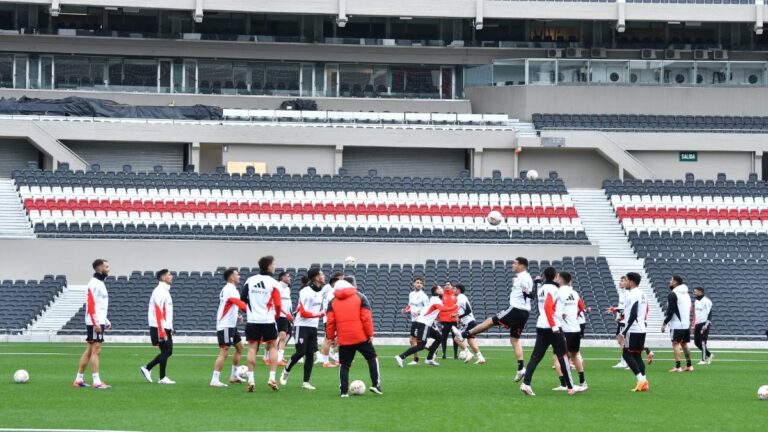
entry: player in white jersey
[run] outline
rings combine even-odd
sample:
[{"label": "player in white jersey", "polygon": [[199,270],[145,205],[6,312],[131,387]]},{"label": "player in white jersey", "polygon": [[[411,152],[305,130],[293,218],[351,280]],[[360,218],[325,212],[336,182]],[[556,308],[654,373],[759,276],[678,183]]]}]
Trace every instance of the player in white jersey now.
[{"label": "player in white jersey", "polygon": [[108,261],[101,259],[96,259],[92,264],[94,274],[87,286],[87,292],[85,318],[87,346],[80,359],[77,374],[72,387],[81,388],[86,388],[90,386],[84,381],[84,372],[90,362],[94,389],[111,389],[111,386],[101,381],[99,372],[100,368],[99,359],[105,331],[112,327],[107,317],[108,311],[108,292],[104,282],[108,275],[110,269]]},{"label": "player in white jersey", "polygon": [[[409,333],[410,337],[410,344],[412,347],[418,344],[418,340],[416,336],[417,320],[423,308],[427,307],[429,303],[429,298],[423,289],[424,287],[424,279],[421,275],[414,278],[412,285],[412,290],[409,294],[409,300],[408,304],[401,312],[405,314],[409,314],[411,318],[411,324]],[[409,366],[418,365],[419,361],[418,353],[415,353],[412,361],[408,364]]]},{"label": "player in white jersey", "polygon": [[447,307],[442,303],[443,288],[438,285],[431,287],[431,296],[428,308],[423,308],[417,320],[416,336],[419,342],[401,354],[394,357],[399,367],[403,367],[405,358],[418,352],[426,348],[428,343],[428,339],[434,340],[429,347],[428,355],[424,363],[427,365],[439,366],[434,357],[442,339],[442,335],[435,327],[435,322],[440,312],[447,312],[455,315],[458,310],[458,306]]},{"label": "player in white jersey", "polygon": [[631,272],[626,275],[627,285],[625,304],[624,326],[622,332],[617,335],[617,341],[623,348],[623,355],[627,364],[638,381],[632,392],[649,392],[649,383],[645,373],[645,365],[642,359],[641,354],[645,345],[647,312],[647,299],[639,287],[641,276],[637,273]]},{"label": "player in white jersey", "polygon": [[[459,324],[462,331],[468,331],[477,326],[474,315],[472,306],[468,298],[465,293],[466,289],[463,284],[455,284],[455,290],[459,293],[456,297],[456,304],[458,307],[458,314]],[[464,340],[459,337],[454,335],[454,342],[462,348],[464,357],[463,359],[465,364],[470,362],[477,355],[477,359],[476,364],[485,364],[486,361],[480,350],[475,337],[471,336]]]},{"label": "player in white jersey", "polygon": [[[588,388],[585,378],[583,361],[580,354],[580,346],[583,335],[583,331],[580,322],[580,318],[585,310],[583,302],[577,291],[575,291],[571,285],[572,277],[569,272],[561,271],[558,275],[555,280],[559,286],[560,301],[562,302],[562,331],[565,337],[568,356],[575,366],[579,376],[579,386],[585,390]],[[564,380],[565,378],[560,367],[560,363],[555,355],[554,364],[561,382],[561,385],[553,390],[558,391],[563,391],[567,390]]]},{"label": "player in white jersey", "polygon": [[[667,309],[665,319],[661,329],[663,334],[669,328],[672,342],[675,360],[675,367],[670,370],[670,372],[693,372],[692,362],[688,345],[690,341],[690,321],[691,301],[687,286],[683,282],[682,276],[677,275],[673,275],[669,283],[670,293],[668,297]],[[685,369],[681,369],[681,348],[686,358],[686,365]]]},{"label": "player in white jersey", "polygon": [[140,366],[140,372],[148,382],[152,383],[151,371],[155,366],[160,365],[159,384],[171,385],[176,383],[166,375],[166,371],[168,359],[172,356],[174,328],[173,323],[173,304],[170,290],[174,277],[168,269],[163,269],[155,273],[159,283],[153,291],[148,304],[148,322],[151,344],[159,348],[160,353],[145,366]]},{"label": "player in white jersey", "polygon": [[[316,363],[322,363],[324,368],[338,367],[338,357],[333,349],[335,342],[329,338],[325,337],[320,351],[317,355]],[[341,272],[336,272],[331,277],[327,284],[322,289],[323,306],[322,311],[325,313],[330,302],[334,297],[334,291],[333,286],[335,282],[344,278],[344,274]],[[327,317],[323,316],[323,328],[327,323]]]},{"label": "player in white jersey", "polygon": [[291,334],[291,321],[288,320],[287,316],[291,314],[292,309],[291,288],[292,278],[290,274],[286,272],[281,272],[277,277],[280,287],[282,307],[282,315],[277,319],[278,333],[278,366],[284,366],[285,364],[284,353],[289,334]]},{"label": "player in white jersey", "polygon": [[703,287],[696,287],[694,290],[694,295],[696,299],[694,303],[694,343],[701,351],[702,357],[698,365],[711,364],[714,354],[709,351],[707,345],[709,331],[711,326],[712,310],[713,305],[711,300],[706,296]]},{"label": "player in white jersey", "polygon": [[220,375],[229,352],[229,348],[234,346],[235,353],[233,358],[229,383],[240,383],[245,381],[237,373],[243,348],[243,344],[237,328],[238,319],[243,320],[238,311],[246,312],[246,305],[240,298],[240,293],[237,288],[240,282],[240,276],[237,268],[227,268],[223,274],[223,278],[226,282],[219,295],[219,303],[216,316],[216,326],[218,342],[220,350],[214,365],[214,369],[210,384],[211,387],[227,387],[227,385],[220,382]]},{"label": "player in white jersey", "polygon": [[[616,336],[622,333],[624,329],[623,326],[624,318],[623,314],[624,312],[627,283],[626,275],[622,275],[619,282],[617,290],[618,294],[618,302],[617,306],[611,306],[605,311],[607,313],[615,315],[615,319],[617,324],[616,331]],[[623,346],[620,345],[620,359],[618,363],[611,367],[619,369],[624,369],[628,368],[623,356]]]},{"label": "player in white jersey", "polygon": [[308,285],[302,288],[299,295],[298,309],[294,324],[294,337],[296,350],[289,360],[280,378],[280,383],[286,386],[291,370],[301,359],[305,359],[302,389],[316,390],[310,383],[314,360],[314,354],[318,348],[318,330],[319,322],[325,315],[322,309],[323,305],[322,288],[325,282],[325,275],[320,269],[315,267],[309,270],[307,276],[309,280]]},{"label": "player in white jersey", "polygon": [[[272,276],[275,270],[275,259],[271,256],[265,256],[258,260],[259,274],[250,277],[246,280],[240,298],[247,304],[247,320],[245,332],[248,343],[248,392],[253,392],[255,387],[253,372],[255,366],[259,344],[266,343],[269,355],[269,376],[267,384],[272,390],[277,391],[279,387],[276,380],[277,356],[277,339],[278,335],[276,322],[283,312],[279,284]],[[290,321],[292,317],[289,313],[288,317]]]},{"label": "player in white jersey", "polygon": [[562,332],[563,320],[563,303],[555,278],[558,272],[552,267],[547,267],[543,273],[543,279],[536,279],[543,284],[537,289],[538,311],[539,315],[537,320],[536,329],[537,334],[535,344],[527,366],[525,376],[520,388],[521,392],[529,397],[535,395],[531,387],[532,379],[538,364],[543,358],[550,345],[557,357],[564,379],[564,383],[570,396],[584,389],[573,385],[570,367],[567,357],[566,342]]},{"label": "player in white jersey", "polygon": [[514,349],[517,362],[517,372],[515,376],[515,382],[521,381],[525,374],[524,355],[520,338],[523,330],[528,320],[531,308],[530,299],[534,297],[533,288],[533,281],[528,271],[528,259],[523,257],[517,257],[512,264],[512,269],[516,274],[510,294],[508,308],[485,320],[469,331],[454,332],[458,339],[462,340],[486,331],[496,325],[500,325],[510,330],[510,341]]}]

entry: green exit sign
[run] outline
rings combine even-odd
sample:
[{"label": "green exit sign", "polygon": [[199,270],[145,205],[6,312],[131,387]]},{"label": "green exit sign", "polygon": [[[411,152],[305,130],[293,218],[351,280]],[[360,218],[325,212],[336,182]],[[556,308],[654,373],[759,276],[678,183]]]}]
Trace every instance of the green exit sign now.
[{"label": "green exit sign", "polygon": [[698,160],[698,152],[679,152],[679,161],[682,162],[697,162]]}]

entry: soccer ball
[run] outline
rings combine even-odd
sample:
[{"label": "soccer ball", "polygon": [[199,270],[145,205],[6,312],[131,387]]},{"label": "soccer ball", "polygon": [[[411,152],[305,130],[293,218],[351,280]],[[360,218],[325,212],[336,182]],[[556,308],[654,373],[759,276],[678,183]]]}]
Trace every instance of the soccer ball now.
[{"label": "soccer ball", "polygon": [[458,355],[459,359],[461,360],[465,360],[466,358],[466,354],[467,354],[465,350],[461,350]]},{"label": "soccer ball", "polygon": [[352,381],[349,387],[349,392],[351,395],[356,396],[364,395],[366,390],[366,386],[364,382],[360,380],[354,380],[356,381]]},{"label": "soccer ball", "polygon": [[24,384],[28,382],[29,380],[29,373],[25,370],[21,369],[23,370],[17,370],[14,374],[13,379],[14,377],[14,382],[18,384]]},{"label": "soccer ball", "polygon": [[758,399],[763,400],[768,400],[768,385],[764,385],[759,388],[757,393]]},{"label": "soccer ball", "polygon": [[496,226],[503,222],[503,217],[501,213],[499,211],[493,210],[495,211],[492,211],[488,214],[487,219],[488,223],[494,226]]},{"label": "soccer ball", "polygon": [[351,267],[355,265],[356,261],[355,257],[351,256],[349,256],[345,258],[344,263],[346,267]]},{"label": "soccer ball", "polygon": [[539,177],[539,175],[537,171],[535,170],[528,170],[526,176],[528,180],[534,181],[538,179]]},{"label": "soccer ball", "polygon": [[244,365],[240,365],[237,369],[237,376],[242,379],[247,379],[248,367]]}]

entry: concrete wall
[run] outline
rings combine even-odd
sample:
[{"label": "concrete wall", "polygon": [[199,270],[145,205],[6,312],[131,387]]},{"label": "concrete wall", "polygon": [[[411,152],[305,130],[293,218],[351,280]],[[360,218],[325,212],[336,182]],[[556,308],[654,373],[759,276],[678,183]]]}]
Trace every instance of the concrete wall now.
[{"label": "concrete wall", "polygon": [[526,171],[532,169],[539,171],[540,177],[546,177],[550,171],[557,171],[560,177],[565,180],[567,187],[587,187],[592,188],[601,186],[603,179],[618,178],[617,167],[594,150],[586,149],[542,148],[524,148],[519,157],[519,171]]},{"label": "concrete wall", "polygon": [[480,172],[475,172],[474,175],[484,177],[491,177],[494,170],[500,170],[503,177],[516,177],[517,175],[514,168],[514,149],[510,148],[511,149],[485,149],[481,152],[475,152],[475,158],[480,158],[481,162],[481,167]]},{"label": "concrete wall", "polygon": [[219,266],[256,266],[259,257],[268,254],[274,255],[279,266],[304,267],[314,263],[341,263],[346,256],[355,256],[358,263],[423,263],[428,259],[508,260],[520,255],[537,260],[555,260],[567,256],[598,256],[598,248],[590,245],[457,245],[417,243],[363,243],[295,242],[289,241],[275,242],[128,240],[19,239],[0,239],[0,274],[2,279],[39,279],[45,274],[64,274],[72,284],[85,284],[92,273],[90,264],[95,257],[110,259],[112,275],[127,275],[136,270],[154,270],[165,267],[176,270],[197,271],[212,271]]},{"label": "concrete wall", "polygon": [[768,115],[768,105],[762,102],[768,97],[768,88],[734,88],[628,86],[530,86],[478,87],[466,89],[465,93],[475,113],[507,113],[511,117],[530,121],[533,113],[610,114],[726,115],[764,116]]},{"label": "concrete wall", "polygon": [[718,173],[725,173],[729,179],[738,180],[746,180],[752,169],[753,162],[751,153],[741,152],[698,152],[698,162],[679,162],[679,151],[631,151],[633,155],[656,173],[662,179],[684,179],[686,173],[693,173],[698,179],[715,179]]},{"label": "concrete wall", "polygon": [[288,173],[306,173],[308,167],[315,167],[318,174],[333,174],[337,171],[335,165],[335,147],[325,146],[299,146],[277,145],[254,145],[230,144],[227,151],[222,153],[224,166],[228,161],[247,162],[266,162],[268,173],[275,173],[278,166],[284,166]]},{"label": "concrete wall", "polygon": [[[199,104],[218,106],[224,108],[257,109],[277,109],[284,100],[294,100],[298,97],[225,95],[166,94],[56,90],[0,89],[0,97],[23,97],[59,99],[72,96],[107,99],[130,105],[147,105],[166,106],[172,103],[178,106],[188,106]],[[446,112],[469,113],[471,108],[468,100],[406,99],[301,97],[317,101],[319,110],[353,111],[428,112]]]},{"label": "concrete wall", "polygon": [[203,143],[200,146],[200,166],[197,168],[200,173],[210,173],[215,172],[215,169],[222,164],[223,157],[222,146],[221,144]]}]

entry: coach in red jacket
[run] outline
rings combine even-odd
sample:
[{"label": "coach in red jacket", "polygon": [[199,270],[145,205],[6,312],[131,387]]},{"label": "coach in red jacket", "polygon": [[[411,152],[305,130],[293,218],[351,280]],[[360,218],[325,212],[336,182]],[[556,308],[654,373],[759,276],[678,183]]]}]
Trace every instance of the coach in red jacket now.
[{"label": "coach in red jacket", "polygon": [[383,394],[381,390],[378,359],[372,340],[374,333],[371,306],[366,296],[359,292],[355,286],[345,280],[339,280],[334,283],[334,297],[329,304],[326,313],[327,319],[326,336],[330,339],[335,339],[339,347],[340,375],[340,385],[341,397],[348,397],[349,371],[355,355],[359,351],[367,361],[372,384],[369,391],[379,395]]}]

